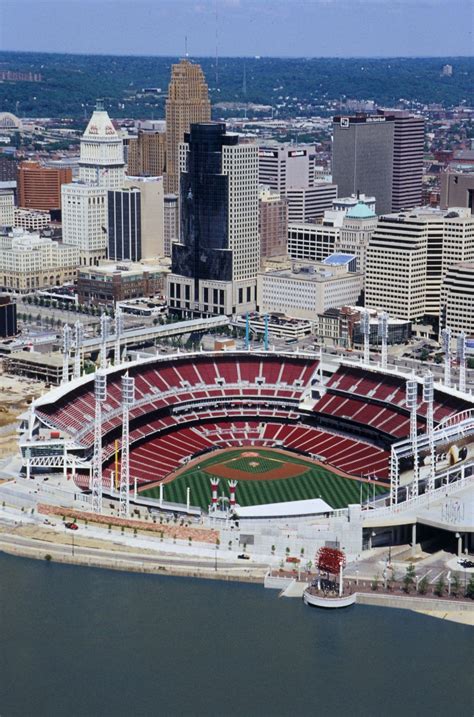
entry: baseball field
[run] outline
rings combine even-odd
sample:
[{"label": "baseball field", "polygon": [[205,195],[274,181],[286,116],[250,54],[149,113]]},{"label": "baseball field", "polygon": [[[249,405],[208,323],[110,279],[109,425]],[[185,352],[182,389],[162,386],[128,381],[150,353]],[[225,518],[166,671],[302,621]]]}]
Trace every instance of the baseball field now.
[{"label": "baseball field", "polygon": [[[164,485],[164,500],[179,503],[186,503],[186,488],[191,488],[191,504],[207,510],[211,500],[210,478],[219,478],[218,495],[229,497],[228,480],[234,479],[238,481],[236,492],[237,501],[242,507],[268,503],[321,498],[334,508],[342,508],[351,503],[358,503],[362,495],[363,501],[386,491],[387,487],[362,482],[337,474],[326,468],[286,451],[255,448],[254,447],[213,452],[197,459],[186,468],[168,479]],[[158,499],[160,491],[158,484],[141,491],[142,496]]]}]

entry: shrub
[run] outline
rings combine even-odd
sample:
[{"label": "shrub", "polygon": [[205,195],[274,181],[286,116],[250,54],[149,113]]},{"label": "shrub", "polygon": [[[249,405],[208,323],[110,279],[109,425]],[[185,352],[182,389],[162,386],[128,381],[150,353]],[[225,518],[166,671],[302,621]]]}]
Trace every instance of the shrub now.
[{"label": "shrub", "polygon": [[46,554],[44,557],[45,560],[49,562],[50,561],[52,560],[52,556],[50,554]]},{"label": "shrub", "polygon": [[442,575],[441,575],[438,580],[435,586],[434,590],[434,594],[440,597],[444,594],[445,586],[445,582]]},{"label": "shrub", "polygon": [[428,580],[426,576],[426,575],[419,581],[418,586],[418,593],[422,595],[426,595],[428,588]]},{"label": "shrub", "polygon": [[411,562],[407,567],[405,575],[403,579],[403,590],[408,594],[414,583],[415,579],[415,567]]},{"label": "shrub", "polygon": [[378,574],[375,574],[371,583],[371,587],[372,591],[377,591],[378,589],[379,584],[378,581],[379,577]]}]

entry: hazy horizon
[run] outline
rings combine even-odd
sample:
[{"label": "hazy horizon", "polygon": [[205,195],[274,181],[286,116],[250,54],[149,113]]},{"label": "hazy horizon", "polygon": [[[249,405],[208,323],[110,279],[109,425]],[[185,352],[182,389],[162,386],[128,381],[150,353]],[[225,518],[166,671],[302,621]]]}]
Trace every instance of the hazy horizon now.
[{"label": "hazy horizon", "polygon": [[0,50],[15,52],[44,52],[59,54],[177,57],[185,55],[185,41],[190,57],[227,57],[323,58],[360,59],[433,57],[470,57],[473,53],[474,6],[470,0],[370,0],[137,0],[132,3],[123,0],[0,0]]}]

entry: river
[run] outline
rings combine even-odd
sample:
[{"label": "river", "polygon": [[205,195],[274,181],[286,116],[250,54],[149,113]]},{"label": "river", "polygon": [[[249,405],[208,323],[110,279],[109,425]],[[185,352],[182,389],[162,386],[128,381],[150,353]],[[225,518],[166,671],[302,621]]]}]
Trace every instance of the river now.
[{"label": "river", "polygon": [[329,612],[305,607],[299,599],[278,599],[277,592],[253,585],[123,573],[22,559],[0,554],[0,717],[114,717],[129,716],[282,717],[305,714],[380,717],[453,715],[471,717],[474,705],[471,681],[474,633],[471,628],[400,610],[358,606],[342,611]]}]

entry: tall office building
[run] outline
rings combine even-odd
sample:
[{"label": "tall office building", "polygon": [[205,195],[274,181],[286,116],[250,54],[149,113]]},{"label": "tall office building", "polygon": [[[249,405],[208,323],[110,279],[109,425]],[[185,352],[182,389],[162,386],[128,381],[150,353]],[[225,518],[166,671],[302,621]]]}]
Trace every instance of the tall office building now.
[{"label": "tall office building", "polygon": [[441,174],[440,203],[440,207],[445,210],[448,206],[470,208],[471,214],[474,214],[474,172],[472,167],[468,167],[464,170],[458,169],[454,171],[449,170]]},{"label": "tall office building", "polygon": [[424,149],[425,121],[423,116],[411,114],[407,111],[393,110],[378,110],[378,116],[394,117],[393,175],[392,196],[392,212],[421,206],[422,202],[423,161]]},{"label": "tall office building", "polygon": [[463,331],[469,336],[474,336],[474,262],[463,262],[450,267],[444,277],[441,289],[441,303],[440,328],[449,327],[455,335]]},{"label": "tall office building", "polygon": [[150,176],[152,177],[163,176],[166,164],[166,133],[158,131],[139,130],[137,137],[132,137],[129,139],[128,160],[128,174],[132,176]]},{"label": "tall office building", "polygon": [[80,180],[87,184],[99,186],[109,189],[118,189],[123,185],[125,165],[123,143],[103,106],[102,100],[98,100],[96,107],[81,139],[80,148],[79,175]]},{"label": "tall office building", "polygon": [[90,185],[79,182],[63,185],[62,190],[62,222],[63,240],[65,244],[77,246],[80,254],[80,265],[89,266],[97,265],[101,259],[106,259],[107,241],[107,189],[101,186]]},{"label": "tall office building", "polygon": [[14,194],[13,190],[10,190],[0,190],[0,227],[5,226],[11,227],[15,226],[15,217]]},{"label": "tall office building", "polygon": [[181,193],[180,204],[181,220],[180,241],[172,246],[172,273],[168,278],[168,297],[170,308],[177,312],[201,315],[212,314],[238,314],[255,309],[256,295],[256,279],[260,263],[260,251],[258,229],[258,165],[257,148],[250,144],[240,144],[236,135],[226,134],[225,124],[217,123],[192,124],[190,133],[186,137],[187,147],[185,171],[181,174]]},{"label": "tall office building", "polygon": [[61,206],[61,186],[72,181],[72,173],[70,168],[51,168],[43,167],[39,162],[33,161],[25,161],[20,164],[18,171],[18,205],[23,208],[31,209],[46,210],[59,209]]},{"label": "tall office building", "polygon": [[362,114],[348,117],[338,116],[333,119],[332,178],[338,189],[339,196],[349,196],[360,191],[376,197],[376,214],[390,213],[392,206],[394,142],[395,130],[395,121],[393,116],[369,116]]},{"label": "tall office building", "polygon": [[171,79],[168,90],[168,97],[166,101],[166,165],[165,192],[179,194],[179,146],[184,140],[184,135],[190,131],[191,124],[206,122],[211,119],[211,107],[208,95],[208,87],[200,65],[192,63],[187,59],[182,59],[178,64],[172,65]]},{"label": "tall office building", "polygon": [[376,198],[376,210],[378,214],[421,206],[422,194],[423,160],[425,123],[423,116],[413,115],[406,111],[392,110],[378,110],[377,115],[357,115],[353,117],[335,117],[333,127],[333,180],[338,186],[339,196],[360,191],[374,194]]},{"label": "tall office building", "polygon": [[259,200],[259,222],[260,244],[261,257],[266,258],[278,256],[283,256],[287,254],[288,229],[288,203],[286,198],[281,196],[278,192],[266,187],[260,187]]},{"label": "tall office building", "polygon": [[174,194],[165,194],[164,199],[164,256],[171,257],[172,249],[173,244],[179,241],[179,207],[178,196]]},{"label": "tall office building", "polygon": [[369,243],[366,265],[366,306],[385,310],[394,317],[411,320],[427,316],[435,318],[440,317],[440,296],[442,283],[450,268],[458,262],[474,262],[474,218],[467,209],[460,209],[444,211],[422,208],[407,214],[393,214],[380,217]]},{"label": "tall office building", "polygon": [[108,190],[108,259],[117,261],[126,260],[137,262],[142,258],[141,245],[141,205],[139,189],[132,187],[116,190]]},{"label": "tall office building", "polygon": [[315,150],[313,145],[299,145],[270,143],[258,147],[259,171],[259,183],[276,191],[288,200],[288,214],[290,223],[298,223],[313,222],[321,218],[326,210],[332,206],[332,202],[337,196],[337,187],[329,182],[315,180]]},{"label": "tall office building", "polygon": [[270,143],[259,146],[258,152],[259,168],[259,183],[279,192],[282,196],[286,195],[289,188],[313,187],[315,180],[315,150],[313,145],[298,145],[290,144]]},{"label": "tall office building", "polygon": [[124,187],[132,187],[140,192],[141,238],[141,259],[146,260],[164,256],[164,202],[163,177],[130,177],[124,183]]}]

